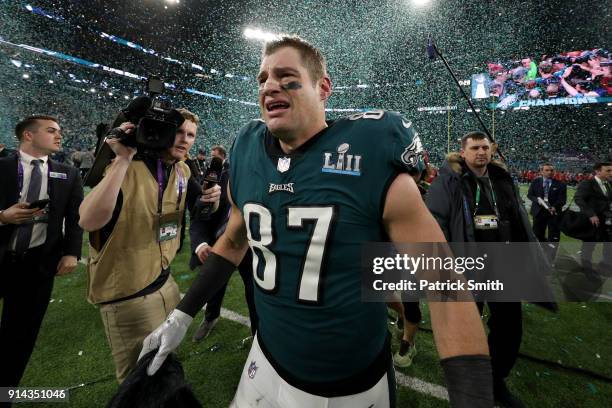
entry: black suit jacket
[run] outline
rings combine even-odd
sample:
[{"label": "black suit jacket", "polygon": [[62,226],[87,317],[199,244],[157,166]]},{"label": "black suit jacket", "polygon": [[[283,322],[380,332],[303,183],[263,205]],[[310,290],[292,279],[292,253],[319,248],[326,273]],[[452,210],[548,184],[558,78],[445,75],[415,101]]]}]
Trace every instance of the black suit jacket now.
[{"label": "black suit jacket", "polygon": [[609,207],[611,199],[606,196],[594,177],[593,179],[584,181],[579,184],[574,198],[581,211],[591,218],[595,214],[602,219],[604,212],[610,211],[610,207]]},{"label": "black suit jacket", "polygon": [[223,232],[227,223],[231,206],[227,196],[227,185],[229,177],[229,172],[224,170],[221,175],[220,183],[222,187],[218,210],[207,219],[198,219],[193,216],[197,211],[197,205],[195,206],[191,217],[189,230],[191,243],[191,256],[189,266],[192,269],[202,264],[195,253],[196,248],[202,243],[206,242],[208,245],[213,246],[218,238]]},{"label": "black suit jacket", "polygon": [[[80,258],[83,232],[78,224],[79,218],[78,210],[83,197],[83,189],[79,171],[75,168],[49,159],[48,164],[50,172],[66,173],[66,179],[54,178],[48,178],[50,199],[46,240],[43,246],[43,252],[40,262],[41,273],[51,276],[55,275],[58,262],[62,256],[71,255]],[[18,156],[0,158],[0,209],[5,209],[18,202]],[[0,262],[2,262],[15,226],[10,224],[0,226]],[[64,222],[66,227],[63,232]]]},{"label": "black suit jacket", "polygon": [[[553,179],[549,190],[548,201],[556,210],[558,214],[560,213],[567,200],[567,189],[565,184],[557,180]],[[539,177],[534,179],[529,188],[527,196],[532,202],[531,209],[531,213],[535,218],[542,210],[548,212],[543,208],[541,207],[537,200],[538,197],[544,198],[543,177]]]}]

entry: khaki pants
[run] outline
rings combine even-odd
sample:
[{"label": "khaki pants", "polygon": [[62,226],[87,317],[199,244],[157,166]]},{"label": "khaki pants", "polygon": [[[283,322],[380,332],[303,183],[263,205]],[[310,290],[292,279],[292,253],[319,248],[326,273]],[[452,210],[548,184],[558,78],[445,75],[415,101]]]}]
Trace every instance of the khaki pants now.
[{"label": "khaki pants", "polygon": [[131,369],[135,367],[145,337],[162,324],[166,317],[176,306],[180,299],[178,286],[171,275],[165,283],[158,291],[141,297],[100,306],[100,312],[116,369],[116,378],[120,384],[124,381]]}]

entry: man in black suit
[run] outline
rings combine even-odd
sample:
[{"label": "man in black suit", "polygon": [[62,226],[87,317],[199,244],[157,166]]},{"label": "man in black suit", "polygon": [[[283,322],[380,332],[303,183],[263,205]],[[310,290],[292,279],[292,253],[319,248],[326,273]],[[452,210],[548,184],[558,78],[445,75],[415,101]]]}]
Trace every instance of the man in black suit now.
[{"label": "man in black suit", "polygon": [[187,159],[185,162],[189,167],[191,171],[192,177],[194,177],[199,184],[203,184],[205,175],[207,170],[208,166],[206,159],[206,152],[204,148],[200,148],[195,159]]},{"label": "man in black suit", "polygon": [[[545,242],[558,243],[560,240],[560,232],[558,218],[567,199],[567,192],[566,185],[560,181],[553,179],[554,171],[553,165],[549,163],[545,163],[540,166],[541,177],[534,179],[529,188],[527,196],[532,202],[531,209],[531,213],[533,217],[533,231],[535,235],[540,242]],[[554,258],[554,250],[549,253]],[[546,231],[548,228],[548,237],[546,237]]]},{"label": "man in black suit", "polygon": [[603,271],[608,271],[612,270],[612,238],[612,162],[599,162],[594,165],[595,177],[590,180],[586,180],[580,183],[575,194],[575,201],[581,211],[589,217],[592,225],[596,228],[595,242],[583,242],[582,251],[582,260],[583,268],[587,270],[592,270],[592,255],[597,242],[604,242],[601,269]]},{"label": "man in black suit", "polygon": [[[208,218],[199,218],[196,214],[192,214],[190,226],[190,237],[192,253],[189,266],[192,270],[201,265],[208,256],[218,237],[222,235],[229,219],[231,206],[227,196],[227,188],[229,173],[225,149],[221,146],[216,146],[211,149],[211,156],[224,160],[220,183],[222,187],[219,209]],[[193,336],[193,341],[200,341],[208,336],[218,321],[227,284],[213,296],[207,304],[204,318]],[[253,294],[252,257],[249,250],[239,265],[238,269],[245,287],[245,295],[248,307],[251,324],[251,331],[254,335],[257,325],[257,315],[255,309]]]},{"label": "man in black suit", "polygon": [[[34,347],[39,330],[50,299],[55,275],[63,275],[74,271],[81,253],[82,231],[78,224],[78,209],[83,197],[83,188],[78,170],[50,159],[49,155],[60,150],[61,142],[61,131],[57,119],[51,116],[38,115],[28,117],[17,124],[15,132],[20,143],[17,155],[0,159],[0,297],[3,301],[2,317],[0,323],[0,387],[16,387],[20,381]],[[40,203],[39,207],[30,209],[28,203],[49,198],[49,204]]]}]

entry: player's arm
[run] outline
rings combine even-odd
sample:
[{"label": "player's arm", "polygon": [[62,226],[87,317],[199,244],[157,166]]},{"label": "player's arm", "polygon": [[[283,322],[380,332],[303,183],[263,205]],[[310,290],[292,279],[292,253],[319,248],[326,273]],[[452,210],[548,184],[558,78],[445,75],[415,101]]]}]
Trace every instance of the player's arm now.
[{"label": "player's arm", "polygon": [[[475,302],[429,302],[433,331],[437,349],[441,359],[441,364],[444,370],[452,407],[489,407],[493,405],[491,368],[486,338]],[[407,174],[400,174],[392,183],[387,193],[383,216],[386,231],[393,242],[399,243],[422,242],[445,242],[444,236],[437,223],[424,204],[414,180]]]},{"label": "player's arm", "polygon": [[225,233],[217,240],[212,252],[201,266],[200,271],[184,297],[163,323],[144,339],[139,359],[153,350],[159,349],[147,370],[148,375],[153,375],[161,366],[169,353],[179,346],[186,333],[188,328],[197,312],[227,283],[231,275],[244,256],[248,247],[245,223],[240,211],[231,200],[228,187],[228,198],[231,202],[232,210]]},{"label": "player's arm", "polygon": [[192,317],[203,307],[214,294],[226,284],[236,267],[242,260],[248,248],[245,222],[239,209],[233,202],[228,188],[228,195],[232,208],[226,229],[212,248],[212,252],[205,261],[194,281],[176,309]]}]

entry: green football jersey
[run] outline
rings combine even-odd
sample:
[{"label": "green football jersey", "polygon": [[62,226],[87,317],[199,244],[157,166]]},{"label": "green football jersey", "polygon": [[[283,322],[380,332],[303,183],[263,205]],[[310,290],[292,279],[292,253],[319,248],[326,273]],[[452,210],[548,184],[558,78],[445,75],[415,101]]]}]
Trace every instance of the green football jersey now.
[{"label": "green football jersey", "polygon": [[365,303],[361,301],[361,252],[363,244],[388,240],[382,225],[382,218],[387,189],[399,172],[420,172],[423,168],[421,142],[411,123],[395,112],[371,111],[336,120],[289,156],[284,154],[262,120],[251,121],[241,130],[232,147],[230,159],[230,180],[232,199],[244,216],[250,248],[253,252],[256,309],[259,317],[258,335],[268,353],[283,372],[303,381],[330,382],[348,378],[364,370],[382,353],[387,333],[386,305],[382,303]]}]

